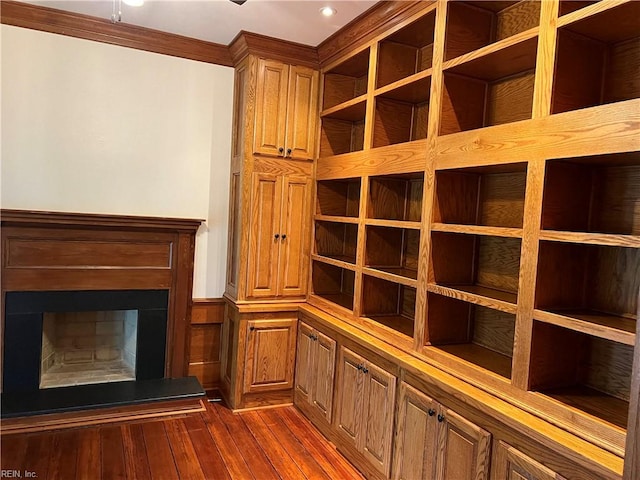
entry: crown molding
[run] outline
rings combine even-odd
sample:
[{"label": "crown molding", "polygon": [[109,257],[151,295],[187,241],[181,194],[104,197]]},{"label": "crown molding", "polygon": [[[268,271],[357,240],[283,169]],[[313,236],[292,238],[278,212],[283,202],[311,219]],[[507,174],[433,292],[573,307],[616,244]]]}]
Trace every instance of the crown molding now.
[{"label": "crown molding", "polygon": [[226,66],[234,66],[227,46],[142,27],[121,23],[114,23],[109,20],[81,14],[66,12],[61,10],[9,0],[1,0],[0,5],[0,20],[2,24],[21,27],[126,47],[198,61]]},{"label": "crown molding", "polygon": [[245,31],[241,31],[234,39],[229,46],[230,55],[235,65],[239,64],[247,55],[252,55],[259,56],[294,64],[308,66],[314,68],[319,68],[317,48],[289,41],[279,39]]}]

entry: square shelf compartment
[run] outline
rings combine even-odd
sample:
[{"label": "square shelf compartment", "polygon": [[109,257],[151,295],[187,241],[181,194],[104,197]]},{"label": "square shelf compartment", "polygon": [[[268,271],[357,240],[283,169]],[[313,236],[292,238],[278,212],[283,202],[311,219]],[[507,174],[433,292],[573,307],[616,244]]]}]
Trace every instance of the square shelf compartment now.
[{"label": "square shelf compartment", "polygon": [[479,235],[475,235],[441,232],[432,232],[432,238],[429,275],[429,283],[496,300],[513,305],[517,304],[517,296],[519,279],[521,239]]},{"label": "square shelf compartment", "polygon": [[326,157],[364,150],[364,144],[365,115],[366,107],[366,102],[364,101],[347,109],[336,112],[330,116],[326,116],[321,119],[322,125],[320,139],[320,157]]},{"label": "square shelf compartment", "polygon": [[472,304],[461,300],[443,296],[433,293],[429,293],[427,299],[427,332],[428,344],[448,353],[499,375],[507,379],[511,379],[511,371],[515,326],[515,315]]},{"label": "square shelf compartment", "polygon": [[435,9],[417,20],[396,32],[380,42],[378,56],[377,88],[379,88],[408,77],[414,74],[431,68],[433,57],[433,46],[435,26]]},{"label": "square shelf compartment", "polygon": [[413,337],[415,317],[416,289],[364,274],[363,278],[362,303],[362,315],[409,337]]},{"label": "square shelf compartment", "polygon": [[442,101],[440,135],[445,135],[458,132],[530,119],[532,115],[533,98],[537,49],[537,37],[533,37],[505,48],[467,62],[447,68],[444,72],[444,84]]},{"label": "square shelf compartment", "polygon": [[640,152],[627,153],[547,161],[545,171],[545,182],[542,209],[542,229],[549,230],[588,232],[629,235],[640,235]]},{"label": "square shelf compartment", "polygon": [[558,401],[623,429],[627,426],[633,356],[633,347],[609,341],[544,323],[534,322],[531,350],[530,390],[542,393]]},{"label": "square shelf compartment", "polygon": [[447,27],[447,33],[445,43],[445,61],[449,60],[538,26],[540,21],[541,2],[530,0],[517,1],[470,1],[466,2],[456,1],[448,2]]},{"label": "square shelf compartment", "polygon": [[393,175],[374,177],[370,177],[368,211],[368,218],[417,222],[421,220],[424,173],[417,174]]},{"label": "square shelf compartment", "polygon": [[357,224],[322,221],[315,221],[315,243],[317,255],[353,264],[356,262],[356,257],[358,226]]},{"label": "square shelf compartment", "polygon": [[313,293],[318,296],[333,303],[349,310],[353,310],[355,272],[351,270],[331,265],[316,261],[313,261],[312,270],[312,277]]},{"label": "square shelf compartment", "polygon": [[420,230],[374,226],[367,226],[366,233],[365,266],[374,269],[415,280],[417,279],[418,260],[419,256]]},{"label": "square shelf compartment", "polygon": [[324,73],[323,110],[331,108],[367,93],[369,62],[369,49],[366,49]]},{"label": "square shelf compartment", "polygon": [[380,96],[375,99],[375,112],[373,138],[373,148],[423,139],[427,139],[429,110],[428,95],[430,90],[426,90],[424,102],[418,99],[417,103],[406,102]]},{"label": "square shelf compartment", "polygon": [[317,197],[316,214],[328,216],[358,217],[359,213],[361,178],[355,178],[353,179],[327,180],[322,180],[317,182]]},{"label": "square shelf compartment", "polygon": [[537,309],[573,318],[602,323],[619,325],[622,330],[633,331],[637,320],[638,294],[640,287],[640,249],[619,247],[540,241],[535,303]]},{"label": "square shelf compartment", "polygon": [[433,221],[436,223],[518,228],[522,228],[523,220],[527,167],[525,163],[498,166],[444,170],[436,170],[436,192]]},{"label": "square shelf compartment", "polygon": [[632,1],[564,26],[558,30],[552,101],[552,113],[558,113],[621,101],[639,98],[640,94],[640,9],[640,2]]}]

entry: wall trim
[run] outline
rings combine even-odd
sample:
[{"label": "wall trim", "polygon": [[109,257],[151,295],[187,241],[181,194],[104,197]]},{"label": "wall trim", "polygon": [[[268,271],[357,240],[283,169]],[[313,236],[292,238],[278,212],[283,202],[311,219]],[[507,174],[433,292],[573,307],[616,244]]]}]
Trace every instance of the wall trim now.
[{"label": "wall trim", "polygon": [[245,31],[241,31],[229,45],[229,49],[234,65],[238,65],[246,56],[250,54],[260,57],[266,57],[288,63],[307,66],[317,69],[319,66],[317,48],[289,41],[279,39]]},{"label": "wall trim", "polygon": [[4,24],[53,33],[125,47],[192,60],[225,66],[233,66],[228,46],[123,23],[114,23],[110,20],[71,12],[9,0],[1,0],[0,5],[0,22]]}]

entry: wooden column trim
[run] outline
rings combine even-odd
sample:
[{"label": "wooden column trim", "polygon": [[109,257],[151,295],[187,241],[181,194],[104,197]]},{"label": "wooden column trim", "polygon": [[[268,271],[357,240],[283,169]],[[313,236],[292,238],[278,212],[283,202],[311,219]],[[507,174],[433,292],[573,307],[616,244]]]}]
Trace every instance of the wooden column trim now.
[{"label": "wooden column trim", "polygon": [[234,65],[238,65],[241,61],[249,55],[253,55],[257,57],[265,57],[291,64],[307,66],[316,69],[319,67],[317,48],[314,47],[250,32],[241,31],[229,45],[229,51]]},{"label": "wooden column trim", "polygon": [[123,23],[113,23],[110,19],[106,19],[8,0],[1,0],[0,5],[0,23],[95,41],[208,63],[226,66],[233,66],[228,46]]}]

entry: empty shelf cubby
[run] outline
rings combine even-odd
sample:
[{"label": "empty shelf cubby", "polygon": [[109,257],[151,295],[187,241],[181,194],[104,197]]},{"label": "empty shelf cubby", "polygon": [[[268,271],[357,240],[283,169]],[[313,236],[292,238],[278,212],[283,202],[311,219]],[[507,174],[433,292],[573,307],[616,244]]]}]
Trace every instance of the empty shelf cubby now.
[{"label": "empty shelf cubby", "polygon": [[405,335],[413,338],[415,315],[416,289],[372,276],[363,275],[362,300],[362,315]]},{"label": "empty shelf cubby", "polygon": [[541,1],[524,0],[522,1],[503,1],[499,2],[479,1],[448,1],[447,32],[445,43],[445,61],[449,60],[538,26],[540,21]]},{"label": "empty shelf cubby", "polygon": [[353,179],[325,180],[321,180],[317,182],[317,203],[316,214],[326,216],[355,217],[359,217],[361,178],[355,178]]},{"label": "empty shelf cubby", "polygon": [[527,167],[525,163],[519,163],[485,167],[467,168],[436,171],[436,192],[433,219],[434,223],[522,228],[523,220]]},{"label": "empty shelf cubby", "polygon": [[326,110],[365,94],[367,92],[369,61],[369,49],[366,49],[324,73],[323,110]]},{"label": "empty shelf cubby", "polygon": [[317,255],[341,261],[348,263],[355,264],[356,260],[357,238],[358,228],[357,224],[322,221],[315,221],[315,243]]},{"label": "empty shelf cubby", "polygon": [[312,285],[314,294],[326,300],[349,310],[353,310],[354,292],[355,272],[351,270],[324,263],[317,261],[313,261],[312,268]]},{"label": "empty shelf cubby", "polygon": [[426,325],[428,344],[466,361],[474,364],[499,375],[507,379],[511,379],[511,368],[513,352],[515,325],[515,315],[469,303],[461,300],[440,295],[433,293],[429,293],[427,299],[427,321]]},{"label": "empty shelf cubby", "polygon": [[640,98],[640,8],[640,2],[631,1],[561,27],[558,31],[552,101],[552,113],[558,113],[621,101]]},{"label": "empty shelf cubby", "polygon": [[368,218],[379,219],[405,221],[420,222],[422,209],[423,181],[423,173],[417,174],[393,175],[370,177],[368,211]]},{"label": "empty shelf cubby", "polygon": [[590,232],[630,235],[640,235],[640,152],[626,153],[546,161],[544,191],[542,209],[542,229],[547,230]]},{"label": "empty shelf cubby", "polygon": [[431,68],[433,57],[433,46],[435,26],[435,10],[432,10],[427,14],[391,35],[380,42],[378,51],[377,88],[379,88],[408,77],[414,74]]},{"label": "empty shelf cubby", "polygon": [[[428,127],[429,104],[426,100],[414,103],[387,98],[380,96],[375,99],[375,112],[373,138],[373,148],[423,139],[427,139]],[[427,97],[429,93],[427,89],[426,93]]]},{"label": "empty shelf cubby", "polygon": [[629,405],[633,347],[590,336],[586,334],[539,322],[534,322],[531,349],[531,363],[536,366],[530,371],[530,390],[543,393],[553,399],[620,428],[626,428]]},{"label": "empty shelf cubby", "polygon": [[388,273],[415,280],[417,279],[420,238],[420,230],[390,227],[372,226],[368,225],[366,231],[365,266]]}]

